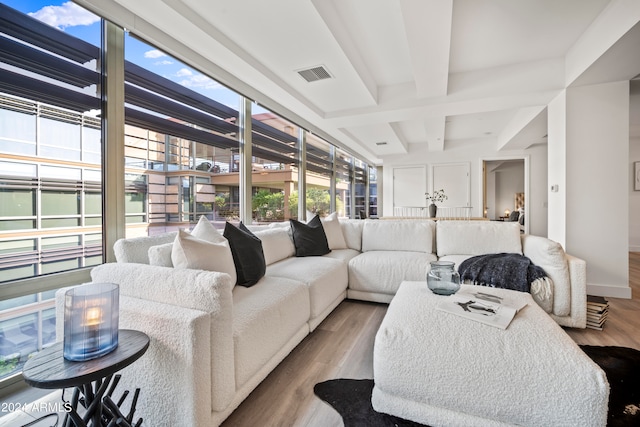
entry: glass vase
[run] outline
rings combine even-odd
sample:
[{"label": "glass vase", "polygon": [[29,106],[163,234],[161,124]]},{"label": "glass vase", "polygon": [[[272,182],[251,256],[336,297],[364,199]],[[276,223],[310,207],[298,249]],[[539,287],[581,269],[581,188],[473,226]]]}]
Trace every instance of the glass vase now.
[{"label": "glass vase", "polygon": [[427,285],[432,292],[439,295],[450,295],[456,293],[460,288],[460,275],[455,269],[455,263],[448,261],[434,261],[430,263],[431,268],[427,276]]}]

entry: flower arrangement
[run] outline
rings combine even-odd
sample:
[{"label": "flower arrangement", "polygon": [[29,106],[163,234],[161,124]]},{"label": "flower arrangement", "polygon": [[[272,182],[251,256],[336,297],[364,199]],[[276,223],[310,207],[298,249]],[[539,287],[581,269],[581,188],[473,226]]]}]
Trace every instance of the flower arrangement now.
[{"label": "flower arrangement", "polygon": [[433,192],[432,196],[428,193],[424,193],[427,201],[431,200],[432,203],[438,202],[442,202],[448,199],[448,196],[446,196],[443,189],[441,189]]}]

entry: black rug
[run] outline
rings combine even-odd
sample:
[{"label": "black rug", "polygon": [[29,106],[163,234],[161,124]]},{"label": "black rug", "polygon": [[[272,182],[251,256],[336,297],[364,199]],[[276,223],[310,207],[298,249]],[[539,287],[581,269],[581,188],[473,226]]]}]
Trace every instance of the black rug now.
[{"label": "black rug", "polygon": [[[609,405],[608,421],[607,426],[612,427],[628,427],[640,425],[640,351],[634,349],[621,347],[580,346],[605,372],[611,387]],[[335,379],[316,384],[314,388],[315,394],[334,408],[342,417],[345,427],[418,427],[424,425],[385,414],[376,412],[371,405],[371,396],[374,383],[369,379]]]}]

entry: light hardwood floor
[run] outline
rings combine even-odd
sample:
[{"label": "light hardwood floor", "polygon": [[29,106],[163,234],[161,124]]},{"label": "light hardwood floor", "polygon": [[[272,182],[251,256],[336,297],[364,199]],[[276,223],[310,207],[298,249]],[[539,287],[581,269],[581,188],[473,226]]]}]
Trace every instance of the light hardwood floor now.
[{"label": "light hardwood floor", "polygon": [[[372,353],[374,336],[385,314],[387,305],[346,300],[276,368],[224,423],[223,427],[268,426],[315,426],[319,427],[342,426],[342,421],[335,411],[313,394],[313,387],[317,382],[339,378],[373,378]],[[609,298],[610,312],[603,331],[589,329],[581,330],[566,328],[567,333],[579,344],[624,346],[640,349],[640,253],[629,253],[629,274],[633,300]]]},{"label": "light hardwood floor", "polygon": [[629,284],[632,290],[633,299],[627,299],[607,298],[610,304],[608,317],[602,331],[590,329],[566,329],[567,333],[579,344],[595,345],[620,346],[635,348],[640,350],[640,252],[633,252],[629,254]]}]

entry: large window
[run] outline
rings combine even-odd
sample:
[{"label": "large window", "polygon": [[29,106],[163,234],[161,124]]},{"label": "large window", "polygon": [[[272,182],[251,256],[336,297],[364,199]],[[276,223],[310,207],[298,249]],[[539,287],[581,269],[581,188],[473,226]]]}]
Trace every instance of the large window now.
[{"label": "large window", "polygon": [[[0,4],[0,286],[25,283],[28,279],[39,278],[35,286],[27,287],[26,295],[0,301],[0,379],[15,375],[31,354],[55,341],[54,291],[45,291],[51,274],[69,272],[102,263],[101,144],[100,97],[99,89],[100,19],[74,5],[74,12],[87,18],[82,26],[68,25],[62,31],[38,19],[47,19],[36,10],[15,10],[5,4]],[[27,2],[15,2],[15,7],[28,8]],[[34,12],[32,17],[21,12]]]},{"label": "large window", "polygon": [[369,180],[368,184],[369,190],[369,217],[378,217],[378,193],[377,172],[377,168],[374,166],[369,166]]},{"label": "large window", "polygon": [[264,223],[298,218],[298,203],[299,143],[298,139],[299,127],[274,113],[252,104],[252,183],[253,187],[252,208],[253,222]]},{"label": "large window", "polygon": [[353,209],[352,190],[352,183],[354,174],[353,161],[353,156],[342,150],[336,149],[335,163],[336,171],[336,195],[337,203],[340,208],[338,211],[339,216],[346,217],[355,217],[356,214]]},{"label": "large window", "polygon": [[353,163],[354,183],[354,214],[361,219],[367,218],[369,216],[367,202],[368,197],[367,190],[368,169],[366,164],[355,157]]},{"label": "large window", "polygon": [[[15,379],[27,357],[55,341],[54,293],[57,288],[89,281],[88,268],[108,260],[115,236],[151,235],[193,226],[203,214],[222,229],[226,221],[264,223],[298,218],[304,200],[307,213],[325,215],[336,209],[340,216],[355,218],[367,202],[367,164],[260,104],[251,103],[248,116],[239,111],[249,101],[190,66],[91,14],[72,2],[58,2],[38,11],[31,2],[8,0],[0,4],[0,292],[0,387]],[[124,39],[124,52],[117,42],[105,48],[110,58],[121,56],[122,73],[102,74],[102,66],[114,66],[102,53],[101,39],[110,44],[110,37],[100,37],[103,30]],[[103,96],[102,89],[123,98],[116,119],[103,117],[114,109],[100,110],[113,96]],[[103,191],[103,166],[107,159],[123,180],[107,176],[108,192]],[[124,155],[102,157],[104,152],[111,153],[114,146]],[[103,233],[103,222],[115,227],[117,232]],[[109,209],[123,202],[124,209]],[[124,74],[124,83],[115,76]]]},{"label": "large window", "polygon": [[[306,167],[306,204],[307,212],[313,215],[317,214],[321,216],[325,216],[332,212],[332,196],[331,183],[333,179],[333,146],[315,135],[308,133],[306,136],[306,158],[307,162]],[[335,210],[340,211],[342,207],[338,206]]]},{"label": "large window", "polygon": [[196,70],[137,38],[126,36],[125,41],[125,123],[125,155],[127,191],[127,236],[160,233],[190,226],[202,215],[206,216],[221,229],[226,221],[239,219],[238,119],[239,95],[219,84]]}]

